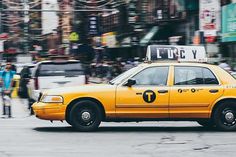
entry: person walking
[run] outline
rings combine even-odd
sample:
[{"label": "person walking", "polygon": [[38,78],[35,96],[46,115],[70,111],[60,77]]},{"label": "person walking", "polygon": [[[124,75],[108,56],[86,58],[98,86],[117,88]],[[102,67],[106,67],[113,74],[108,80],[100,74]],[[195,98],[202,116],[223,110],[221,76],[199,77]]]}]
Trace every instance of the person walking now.
[{"label": "person walking", "polygon": [[7,115],[10,119],[12,115],[11,112],[11,99],[12,87],[14,86],[13,83],[14,85],[13,76],[15,75],[15,71],[12,70],[12,67],[10,62],[9,61],[6,65],[4,70],[0,72],[1,75],[0,75],[2,87],[2,94],[3,110],[3,115]]}]

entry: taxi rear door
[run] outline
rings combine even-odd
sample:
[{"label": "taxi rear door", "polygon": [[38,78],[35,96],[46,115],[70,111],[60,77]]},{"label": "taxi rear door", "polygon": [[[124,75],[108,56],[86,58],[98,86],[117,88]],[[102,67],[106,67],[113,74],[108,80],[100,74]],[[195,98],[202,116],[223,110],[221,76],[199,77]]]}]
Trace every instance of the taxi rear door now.
[{"label": "taxi rear door", "polygon": [[216,101],[223,93],[223,89],[221,86],[219,81],[214,73],[209,69],[205,67],[193,66],[176,66],[172,67],[174,72],[173,85],[170,91],[170,102],[169,106],[170,118],[208,118],[210,111],[210,105]]},{"label": "taxi rear door", "polygon": [[169,84],[169,66],[156,66],[154,67],[150,67],[143,70],[138,73],[131,78],[135,80],[136,84],[130,87],[123,85],[118,86],[116,92],[116,114],[118,118],[168,118],[169,89],[168,83]]}]

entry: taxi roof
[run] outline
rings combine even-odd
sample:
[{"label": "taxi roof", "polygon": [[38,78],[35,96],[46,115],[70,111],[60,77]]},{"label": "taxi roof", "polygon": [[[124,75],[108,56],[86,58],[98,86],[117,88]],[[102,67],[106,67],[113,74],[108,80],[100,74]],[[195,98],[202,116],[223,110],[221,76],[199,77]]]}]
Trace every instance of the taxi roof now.
[{"label": "taxi roof", "polygon": [[138,67],[143,68],[153,67],[158,66],[184,66],[191,67],[191,66],[207,68],[211,70],[217,77],[219,81],[222,84],[236,84],[236,79],[222,68],[217,65],[206,63],[187,62],[173,62],[168,61],[164,62],[145,62],[138,65]]},{"label": "taxi roof", "polygon": [[217,67],[216,65],[205,63],[188,62],[171,62],[165,61],[167,62],[148,62],[144,63],[146,62],[140,64],[139,66],[145,67],[158,66],[196,66],[211,67]]}]

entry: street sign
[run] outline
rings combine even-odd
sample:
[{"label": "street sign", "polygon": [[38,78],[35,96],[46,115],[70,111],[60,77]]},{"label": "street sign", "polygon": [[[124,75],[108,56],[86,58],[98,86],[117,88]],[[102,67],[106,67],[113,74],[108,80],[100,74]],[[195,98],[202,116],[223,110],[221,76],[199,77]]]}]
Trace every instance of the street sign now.
[{"label": "street sign", "polygon": [[236,3],[233,3],[222,7],[222,42],[235,42],[236,40]]},{"label": "street sign", "polygon": [[99,28],[98,17],[96,16],[89,16],[89,23],[88,28],[89,26],[88,31],[89,35],[98,35],[99,34],[99,30],[98,26]]},{"label": "street sign", "polygon": [[71,41],[74,41],[75,42],[79,40],[79,36],[76,32],[72,32],[69,37],[70,42]]},{"label": "street sign", "polygon": [[218,0],[200,0],[199,3],[199,29],[204,32],[204,37],[208,37],[217,36],[217,31],[221,30],[220,29],[221,24],[220,19],[220,9],[221,9],[220,5],[220,1]]},{"label": "street sign", "polygon": [[167,45],[150,45],[149,47],[148,45],[146,57],[148,61],[160,61],[173,60],[185,62],[205,62],[207,61],[205,48],[202,46],[185,46]]}]

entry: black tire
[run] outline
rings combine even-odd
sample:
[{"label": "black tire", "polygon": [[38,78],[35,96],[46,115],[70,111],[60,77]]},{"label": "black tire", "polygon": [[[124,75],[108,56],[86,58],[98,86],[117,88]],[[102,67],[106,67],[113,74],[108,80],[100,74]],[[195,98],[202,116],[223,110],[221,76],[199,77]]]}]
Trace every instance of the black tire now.
[{"label": "black tire", "polygon": [[223,101],[225,102],[221,102],[216,109],[213,114],[213,119],[216,126],[219,130],[226,131],[235,131],[236,129],[236,102],[234,101]]},{"label": "black tire", "polygon": [[210,120],[198,120],[197,123],[202,126],[206,128],[214,128],[215,126],[215,124]]},{"label": "black tire", "polygon": [[65,119],[68,124],[72,126],[72,124],[70,120],[70,116],[68,112]]},{"label": "black tire", "polygon": [[70,117],[70,122],[75,129],[79,131],[85,132],[94,131],[98,128],[101,122],[102,118],[102,114],[101,110],[98,105],[94,102],[87,100],[82,100],[84,101],[80,101],[74,105],[70,111],[69,115]]}]

